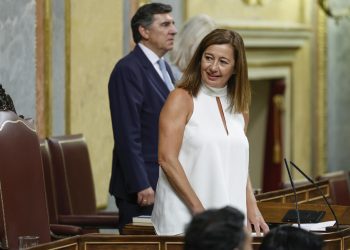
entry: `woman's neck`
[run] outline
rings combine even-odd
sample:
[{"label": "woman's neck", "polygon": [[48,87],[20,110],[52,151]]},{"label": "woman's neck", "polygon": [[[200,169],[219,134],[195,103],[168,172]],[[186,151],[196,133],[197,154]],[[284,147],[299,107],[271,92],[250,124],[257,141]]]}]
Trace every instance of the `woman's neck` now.
[{"label": "woman's neck", "polygon": [[218,97],[226,96],[227,94],[227,85],[226,85],[223,87],[219,88],[208,86],[206,83],[202,82],[202,88],[204,92],[208,95],[213,96],[220,96]]}]

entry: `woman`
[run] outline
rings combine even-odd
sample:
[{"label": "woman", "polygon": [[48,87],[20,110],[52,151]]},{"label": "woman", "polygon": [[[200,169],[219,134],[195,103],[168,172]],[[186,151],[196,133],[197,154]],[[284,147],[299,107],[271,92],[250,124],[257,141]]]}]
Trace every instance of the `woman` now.
[{"label": "woman", "polygon": [[183,233],[186,225],[193,215],[210,208],[218,208],[230,205],[239,209],[246,215],[248,222],[248,227],[253,224],[256,232],[260,234],[260,228],[265,234],[269,230],[257,206],[248,175],[249,145],[245,133],[247,127],[250,98],[250,89],[243,41],[239,34],[233,31],[222,29],[216,29],[207,35],[201,42],[189,64],[178,87],[170,94],[160,114],[160,123],[158,158],[161,169],[156,192],[156,198],[152,216],[152,221],[158,235],[174,235]]}]

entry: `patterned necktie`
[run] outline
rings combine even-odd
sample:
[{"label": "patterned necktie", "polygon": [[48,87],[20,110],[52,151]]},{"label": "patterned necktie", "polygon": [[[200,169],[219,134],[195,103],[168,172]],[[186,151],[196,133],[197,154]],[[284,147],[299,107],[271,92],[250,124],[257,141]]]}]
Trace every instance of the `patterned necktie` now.
[{"label": "patterned necktie", "polygon": [[159,61],[158,59],[158,63],[160,67],[161,72],[163,76],[164,81],[167,87],[170,91],[174,89],[174,85],[172,83],[168,73],[166,69],[166,67],[164,59],[160,59]]}]

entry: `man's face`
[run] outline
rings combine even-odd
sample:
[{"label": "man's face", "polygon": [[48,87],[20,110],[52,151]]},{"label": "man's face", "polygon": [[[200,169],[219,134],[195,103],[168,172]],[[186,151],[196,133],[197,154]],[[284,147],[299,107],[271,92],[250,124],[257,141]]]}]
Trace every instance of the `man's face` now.
[{"label": "man's face", "polygon": [[154,52],[160,57],[164,55],[173,48],[174,38],[177,32],[173,18],[168,12],[164,14],[155,14],[153,17],[153,22],[150,26],[146,28],[140,27],[140,32],[143,37],[142,43],[149,48]]}]

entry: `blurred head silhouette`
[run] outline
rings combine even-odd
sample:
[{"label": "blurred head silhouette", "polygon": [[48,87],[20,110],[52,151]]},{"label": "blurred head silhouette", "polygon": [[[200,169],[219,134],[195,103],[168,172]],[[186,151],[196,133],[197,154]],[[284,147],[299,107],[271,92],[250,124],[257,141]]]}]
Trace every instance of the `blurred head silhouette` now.
[{"label": "blurred head silhouette", "polygon": [[251,238],[244,224],[245,222],[243,213],[232,207],[227,206],[220,209],[210,209],[194,216],[188,226],[185,232],[185,245],[184,250],[231,250],[235,249],[240,250],[251,250]]},{"label": "blurred head silhouette", "polygon": [[209,33],[217,27],[214,21],[210,16],[204,14],[200,14],[191,18],[186,22],[184,24],[181,29],[178,33],[175,40],[173,49],[170,53],[170,59],[172,64],[176,65],[181,72],[183,72],[187,66],[194,53],[202,39]]},{"label": "blurred head silhouette", "polygon": [[317,235],[303,229],[290,226],[281,226],[272,229],[264,238],[260,247],[260,250],[321,250],[323,246],[323,241],[321,237]]}]

